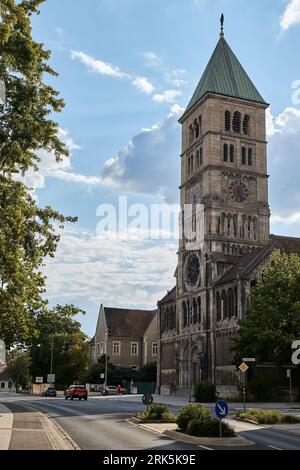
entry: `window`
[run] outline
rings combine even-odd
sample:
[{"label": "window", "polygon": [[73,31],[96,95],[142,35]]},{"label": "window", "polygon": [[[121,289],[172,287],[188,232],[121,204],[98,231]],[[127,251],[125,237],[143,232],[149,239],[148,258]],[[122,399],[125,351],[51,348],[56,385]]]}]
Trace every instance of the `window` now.
[{"label": "window", "polygon": [[189,144],[191,144],[192,143],[194,139],[194,134],[193,127],[191,124],[189,127]]},{"label": "window", "polygon": [[152,356],[157,356],[158,352],[158,344],[157,342],[153,342],[152,345]]},{"label": "window", "polygon": [[5,382],[1,382],[1,389],[4,389],[5,387]]},{"label": "window", "polygon": [[195,135],[196,140],[199,136],[200,131],[199,129],[199,125],[196,119],[195,119],[194,123]]},{"label": "window", "polygon": [[234,161],[234,146],[232,143],[230,146],[230,162],[233,163]]},{"label": "window", "polygon": [[203,163],[203,150],[201,146],[200,148],[200,165],[204,164]]},{"label": "window", "polygon": [[244,117],[243,124],[243,132],[246,136],[248,134],[249,130],[249,115],[246,114]]},{"label": "window", "polygon": [[248,165],[251,166],[252,164],[252,148],[249,148],[248,151]]},{"label": "window", "polygon": [[188,174],[190,174],[191,170],[191,164],[190,157],[188,157]]},{"label": "window", "polygon": [[96,352],[98,356],[100,353],[100,345],[101,344],[97,343]]},{"label": "window", "polygon": [[138,343],[136,342],[132,342],[131,345],[131,356],[137,356],[138,354]]},{"label": "window", "polygon": [[223,147],[223,156],[224,162],[227,162],[228,160],[228,144],[225,143]]},{"label": "window", "polygon": [[199,167],[200,163],[200,152],[201,151],[197,150],[196,155],[196,166]]},{"label": "window", "polygon": [[244,147],[242,147],[242,165],[246,165],[246,148]]},{"label": "window", "polygon": [[233,122],[232,127],[233,125],[233,131],[239,133],[240,133],[241,129],[241,116],[240,112],[236,111],[234,114],[233,118]]},{"label": "window", "polygon": [[191,156],[191,165],[190,163],[191,172],[195,171],[194,170],[194,159],[192,154]]},{"label": "window", "polygon": [[113,344],[113,355],[120,355],[121,345],[120,341],[114,341]]},{"label": "window", "polygon": [[100,354],[103,355],[104,353],[104,344],[105,343],[101,342],[100,347]]},{"label": "window", "polygon": [[231,115],[230,111],[225,111],[225,131],[230,131],[231,129],[231,125],[229,124],[231,124],[230,120],[231,122]]}]

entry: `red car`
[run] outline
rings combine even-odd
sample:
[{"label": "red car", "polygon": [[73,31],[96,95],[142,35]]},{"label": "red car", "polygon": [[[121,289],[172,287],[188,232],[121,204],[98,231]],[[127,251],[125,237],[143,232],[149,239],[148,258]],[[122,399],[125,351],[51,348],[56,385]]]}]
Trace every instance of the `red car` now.
[{"label": "red car", "polygon": [[72,385],[66,390],[65,394],[65,398],[66,400],[70,398],[72,400],[75,398],[87,400],[88,396],[87,390],[85,386],[86,385]]}]

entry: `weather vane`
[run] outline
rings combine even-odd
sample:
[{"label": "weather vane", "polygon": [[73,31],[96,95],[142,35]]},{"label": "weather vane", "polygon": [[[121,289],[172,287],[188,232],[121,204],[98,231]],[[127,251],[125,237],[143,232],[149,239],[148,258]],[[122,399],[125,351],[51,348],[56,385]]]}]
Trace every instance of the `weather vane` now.
[{"label": "weather vane", "polygon": [[224,15],[223,12],[220,19],[221,27],[221,36],[225,35],[224,34],[223,30],[224,24]]}]

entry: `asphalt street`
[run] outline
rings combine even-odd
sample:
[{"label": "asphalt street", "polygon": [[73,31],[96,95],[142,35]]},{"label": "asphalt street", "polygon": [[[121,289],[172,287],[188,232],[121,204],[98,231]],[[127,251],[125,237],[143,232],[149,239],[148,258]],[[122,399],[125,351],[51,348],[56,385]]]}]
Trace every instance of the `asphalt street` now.
[{"label": "asphalt street", "polygon": [[[249,440],[254,441],[255,445],[245,447],[195,446],[178,442],[167,438],[161,435],[141,428],[128,422],[128,418],[145,409],[143,404],[123,397],[119,400],[107,398],[99,400],[95,399],[90,399],[86,401],[67,401],[60,397],[54,398],[41,398],[30,397],[22,399],[18,398],[12,399],[16,403],[25,403],[50,416],[68,433],[81,449],[88,450],[137,450],[141,449],[154,450],[234,450],[252,450],[256,449],[275,450],[300,450],[300,437],[289,433],[266,428],[246,430],[238,434]],[[170,407],[173,412],[178,411],[178,407]],[[9,405],[9,399],[5,405]]]}]

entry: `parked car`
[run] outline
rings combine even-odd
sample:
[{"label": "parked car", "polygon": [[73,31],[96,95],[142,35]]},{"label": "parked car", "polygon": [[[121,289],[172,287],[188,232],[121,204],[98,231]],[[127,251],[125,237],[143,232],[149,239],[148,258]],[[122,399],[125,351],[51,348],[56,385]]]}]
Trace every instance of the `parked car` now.
[{"label": "parked car", "polygon": [[47,389],[42,392],[42,396],[47,397],[55,397],[57,396],[57,392],[56,392],[55,388],[52,387]]},{"label": "parked car", "polygon": [[65,392],[65,397],[66,401],[68,399],[74,400],[72,399],[77,398],[80,400],[82,399],[87,400],[88,396],[88,393],[85,385],[79,385],[75,384],[77,385],[71,385]]},{"label": "parked car", "polygon": [[[104,387],[101,391],[102,395],[117,395],[117,387],[115,386],[106,386],[106,388],[104,392]],[[121,389],[121,394],[126,394],[126,389],[122,388]]]}]

